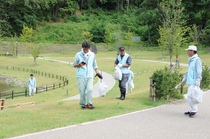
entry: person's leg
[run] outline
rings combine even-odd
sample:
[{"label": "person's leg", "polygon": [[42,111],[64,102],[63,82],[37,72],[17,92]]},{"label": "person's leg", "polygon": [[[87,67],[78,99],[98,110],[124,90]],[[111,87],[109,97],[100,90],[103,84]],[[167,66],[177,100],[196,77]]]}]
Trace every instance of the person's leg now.
[{"label": "person's leg", "polygon": [[[120,97],[116,97],[116,99],[121,99],[122,98],[122,94],[120,90],[120,92]],[[119,86],[119,90],[121,87],[121,80],[119,80],[119,81],[118,84],[119,82],[118,88]],[[123,78],[123,77],[122,76],[122,78]]]},{"label": "person's leg", "polygon": [[32,89],[31,94],[33,97],[34,93],[35,87],[32,87],[31,91]]},{"label": "person's leg", "polygon": [[93,78],[89,78],[88,77],[87,82],[86,86],[87,84],[86,89],[85,91],[86,91],[87,100],[87,104],[92,104],[92,99],[93,85]]},{"label": "person's leg", "polygon": [[29,86],[29,92],[28,96],[31,96],[32,88],[33,87]]},{"label": "person's leg", "polygon": [[85,93],[86,85],[86,79],[84,78],[77,78],[78,84],[78,89],[80,93],[80,103],[78,103],[82,106],[86,105],[86,97]]},{"label": "person's leg", "polygon": [[188,87],[187,100],[190,107],[189,113],[185,113],[188,114],[189,114],[190,117],[194,116],[198,111],[197,101],[196,103],[192,96],[192,94],[194,90],[194,85],[191,85],[189,86]]},{"label": "person's leg", "polygon": [[126,84],[128,80],[129,76],[129,72],[128,74],[122,74],[122,78],[120,86],[120,90],[122,97],[119,99],[124,100],[125,99],[126,91]]}]

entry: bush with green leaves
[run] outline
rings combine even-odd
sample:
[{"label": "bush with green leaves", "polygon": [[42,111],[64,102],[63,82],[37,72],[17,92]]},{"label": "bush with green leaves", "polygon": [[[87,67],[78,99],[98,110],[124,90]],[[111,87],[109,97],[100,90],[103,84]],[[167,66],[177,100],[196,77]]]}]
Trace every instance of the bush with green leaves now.
[{"label": "bush with green leaves", "polygon": [[209,89],[210,81],[210,67],[209,67],[205,65],[204,65],[202,69],[202,81],[201,82],[202,88]]},{"label": "bush with green leaves", "polygon": [[[153,73],[152,78],[155,84],[155,90],[156,98],[159,99],[168,99],[166,100],[173,98],[180,98],[180,89],[175,89],[175,87],[182,79],[183,75],[177,70],[173,71],[173,73],[170,73],[170,69],[167,67],[166,67],[163,69],[157,70]],[[183,98],[182,96],[181,98]]]}]

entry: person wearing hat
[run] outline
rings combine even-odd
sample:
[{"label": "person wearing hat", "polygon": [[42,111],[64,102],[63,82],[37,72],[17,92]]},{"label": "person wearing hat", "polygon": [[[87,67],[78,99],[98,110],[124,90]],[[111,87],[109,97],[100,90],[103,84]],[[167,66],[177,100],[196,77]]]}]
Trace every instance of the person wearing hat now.
[{"label": "person wearing hat", "polygon": [[92,103],[93,82],[93,75],[95,70],[96,76],[97,76],[101,79],[103,78],[101,74],[99,72],[96,60],[95,55],[94,53],[90,51],[90,43],[86,41],[85,40],[82,44],[82,50],[76,54],[74,59],[73,66],[78,69],[76,69],[76,74],[78,85],[78,89],[80,93],[80,103],[79,103],[82,109],[86,109],[86,108],[90,109],[94,109],[95,108]]},{"label": "person wearing hat", "polygon": [[120,97],[117,97],[117,99],[124,100],[126,95],[126,84],[128,80],[130,75],[130,71],[129,68],[131,65],[132,60],[130,56],[128,55],[130,54],[127,54],[124,46],[120,46],[122,47],[119,47],[119,54],[116,59],[114,63],[114,67],[118,66],[120,69],[122,73],[122,79],[120,80],[119,81]]},{"label": "person wearing hat", "polygon": [[31,95],[33,96],[36,91],[36,80],[34,76],[32,75],[34,74],[30,74],[30,77],[28,81],[29,92],[28,96],[32,96]]},{"label": "person wearing hat", "polygon": [[200,85],[202,78],[202,61],[198,56],[197,51],[197,47],[193,45],[190,45],[186,50],[188,51],[188,55],[189,57],[188,62],[189,60],[188,66],[188,70],[184,77],[182,81],[182,84],[185,83],[188,85],[187,100],[189,104],[190,108],[189,111],[188,111],[183,114],[188,115],[191,117],[191,118],[195,116],[198,111],[198,107],[196,102],[194,100],[192,96],[193,90],[194,92],[194,87],[196,86],[200,87]]}]

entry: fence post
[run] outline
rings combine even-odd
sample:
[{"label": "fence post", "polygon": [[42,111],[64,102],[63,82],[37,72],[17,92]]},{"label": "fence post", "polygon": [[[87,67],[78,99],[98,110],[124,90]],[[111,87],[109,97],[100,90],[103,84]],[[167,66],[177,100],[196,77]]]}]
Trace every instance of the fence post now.
[{"label": "fence post", "polygon": [[46,93],[47,91],[47,84],[46,86]]},{"label": "fence post", "polygon": [[68,88],[66,91],[66,95],[68,95]]},{"label": "fence post", "polygon": [[55,84],[53,84],[53,91],[55,88]]},{"label": "fence post", "polygon": [[61,86],[60,81],[59,83],[59,89]]},{"label": "fence post", "polygon": [[14,97],[14,91],[12,91],[12,100]]},{"label": "fence post", "polygon": [[68,84],[68,80],[66,80],[67,86]]},{"label": "fence post", "polygon": [[25,89],[25,97],[27,97],[27,89]]},{"label": "fence post", "polygon": [[150,79],[150,99],[151,101],[153,97],[155,102],[156,93],[155,95],[155,83],[153,79],[151,77]]},{"label": "fence post", "polygon": [[36,87],[36,95],[38,92],[38,87]]}]

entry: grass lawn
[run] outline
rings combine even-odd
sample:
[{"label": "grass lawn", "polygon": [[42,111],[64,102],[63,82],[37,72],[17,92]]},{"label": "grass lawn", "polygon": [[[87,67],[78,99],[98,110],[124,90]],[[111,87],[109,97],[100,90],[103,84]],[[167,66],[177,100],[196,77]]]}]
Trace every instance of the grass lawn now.
[{"label": "grass lawn", "polygon": [[[64,99],[78,94],[76,77],[75,76],[76,70],[71,65],[50,61],[38,59],[36,65],[33,64],[33,59],[28,56],[20,56],[17,58],[0,57],[1,64],[0,68],[1,74],[17,78],[23,81],[27,81],[29,77],[30,72],[16,71],[8,70],[4,67],[8,66],[21,67],[27,68],[63,76],[69,79],[69,83],[67,86],[54,90],[37,94],[32,97],[17,97],[13,99],[7,99],[5,102],[5,109],[0,112],[0,138],[6,138],[55,128],[96,120],[127,113],[152,107],[158,106],[167,102],[161,100],[154,102],[149,99],[149,78],[156,69],[161,69],[168,64],[141,61],[145,59],[162,61],[162,56],[160,51],[130,51],[131,56],[137,58],[133,58],[131,68],[134,73],[134,80],[135,88],[132,93],[129,93],[124,101],[115,99],[119,94],[118,83],[115,84],[114,88],[110,90],[104,98],[93,98],[93,104],[97,107],[93,110],[82,110],[79,106],[79,100],[63,101]],[[108,73],[113,74],[114,71],[113,64],[116,57],[116,52],[100,52],[100,50],[96,56],[99,69]],[[50,54],[42,54],[42,57],[47,57],[53,59],[73,62],[74,55]],[[57,82],[57,79],[45,78],[42,76],[35,75],[38,85],[42,85]],[[209,54],[204,52],[200,56],[205,64],[210,65]],[[187,63],[188,56],[185,50],[180,57],[180,63]],[[165,53],[165,61],[169,61],[169,57]],[[184,72],[188,69],[182,66],[182,71]],[[69,95],[66,95],[67,88],[69,91]],[[20,104],[20,106],[16,108],[16,104]],[[32,106],[31,101],[36,104]]]}]

